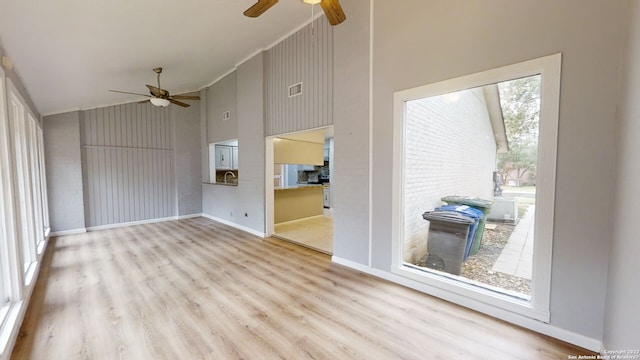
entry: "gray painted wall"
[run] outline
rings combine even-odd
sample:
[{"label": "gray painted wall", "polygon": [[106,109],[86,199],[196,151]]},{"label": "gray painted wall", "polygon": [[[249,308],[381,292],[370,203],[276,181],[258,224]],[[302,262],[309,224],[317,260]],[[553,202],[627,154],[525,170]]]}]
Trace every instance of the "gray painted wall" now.
[{"label": "gray painted wall", "polygon": [[334,161],[331,181],[333,194],[332,203],[334,211],[334,238],[333,255],[362,264],[369,264],[369,218],[370,204],[369,200],[370,142],[369,80],[370,58],[370,6],[368,0],[343,1],[341,5],[348,16],[348,20],[334,28],[334,94],[333,98],[334,110]]},{"label": "gray painted wall", "polygon": [[[265,216],[264,209],[265,187],[265,167],[264,102],[263,98],[264,86],[263,54],[260,53],[238,67],[237,71],[237,87],[225,86],[237,90],[237,131],[239,158],[239,166],[238,175],[239,183],[237,187],[206,184],[202,184],[203,198],[203,213],[246,227],[261,233],[265,233]],[[208,118],[205,123],[210,125],[221,120]],[[203,174],[208,172],[208,164],[204,169]],[[202,143],[204,149],[208,143]]]},{"label": "gray painted wall", "polygon": [[80,111],[43,117],[43,129],[45,161],[47,165],[47,189],[49,200],[49,211],[50,223],[52,232],[81,229],[85,229],[84,213],[83,190],[80,138]]},{"label": "gray painted wall", "polygon": [[[373,241],[372,255],[374,268],[389,272],[391,265],[391,233],[392,127],[392,96],[395,91],[469,74],[559,52],[563,53],[552,274],[551,305],[551,325],[596,339],[603,339],[603,329],[609,248],[612,229],[611,211],[612,207],[611,190],[614,180],[616,113],[620,58],[623,49],[627,2],[603,2],[598,0],[515,2],[509,0],[481,1],[456,0],[438,1],[407,0],[402,2],[374,1],[373,134]],[[352,254],[350,259],[363,263],[361,254]]]},{"label": "gray painted wall", "polygon": [[638,228],[635,220],[640,199],[640,188],[637,183],[640,176],[640,164],[637,159],[640,152],[640,104],[637,99],[640,95],[640,42],[640,2],[634,1],[631,8],[631,18],[625,62],[626,66],[622,76],[623,82],[621,101],[621,120],[617,138],[619,150],[617,183],[611,188],[616,189],[616,200],[614,210],[614,230],[611,250],[607,291],[606,314],[604,326],[604,343],[607,350],[640,349],[640,312],[637,307],[640,296],[640,284],[637,276],[640,272],[640,263],[637,258],[640,253],[640,241],[638,241]]},{"label": "gray painted wall", "polygon": [[[240,202],[244,210],[238,224],[263,232],[265,231],[265,142],[264,119],[264,54],[260,53],[239,66],[237,70],[238,129],[239,153],[239,180]],[[244,212],[248,213],[248,217],[244,217]]]},{"label": "gray painted wall", "polygon": [[202,213],[201,161],[200,134],[200,104],[196,103],[192,101],[190,107],[186,108],[175,106],[170,107],[173,124],[175,128],[175,170],[177,203],[178,207],[177,212],[178,216]]},{"label": "gray painted wall", "polygon": [[[266,85],[265,89],[266,113],[266,135],[275,135],[327,126],[333,124],[333,30],[324,17],[320,17],[308,25],[265,52],[265,65]],[[298,96],[288,97],[288,87],[302,81],[302,94]]]},{"label": "gray painted wall", "polygon": [[170,108],[155,107],[149,103],[144,105],[132,103],[85,111],[81,120],[81,135],[83,159],[83,174],[85,186],[85,211],[87,227],[129,222],[176,216],[176,191],[173,148],[174,144],[173,122],[170,115]]},{"label": "gray painted wall", "polygon": [[44,136],[48,186],[52,231],[58,231],[202,213],[202,198],[200,180],[200,106],[196,103],[185,109],[175,106],[160,108],[148,104],[142,105],[133,103],[45,117]]},{"label": "gray painted wall", "polygon": [[[238,138],[237,121],[238,123],[237,108],[237,75],[235,70],[207,89],[206,103],[207,109],[208,133],[208,142],[212,143],[234,139]],[[230,118],[227,120],[223,120],[223,113],[230,110]]]}]

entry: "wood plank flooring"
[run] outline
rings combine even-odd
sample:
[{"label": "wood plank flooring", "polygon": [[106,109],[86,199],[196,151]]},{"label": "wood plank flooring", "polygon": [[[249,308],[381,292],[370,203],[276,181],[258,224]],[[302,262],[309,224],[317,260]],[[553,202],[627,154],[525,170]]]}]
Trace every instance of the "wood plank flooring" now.
[{"label": "wood plank flooring", "polygon": [[593,354],[586,351],[405,288],[332,263],[328,256],[280,240],[259,238],[204,218],[195,218],[52,238],[12,359],[566,359],[568,355]]}]

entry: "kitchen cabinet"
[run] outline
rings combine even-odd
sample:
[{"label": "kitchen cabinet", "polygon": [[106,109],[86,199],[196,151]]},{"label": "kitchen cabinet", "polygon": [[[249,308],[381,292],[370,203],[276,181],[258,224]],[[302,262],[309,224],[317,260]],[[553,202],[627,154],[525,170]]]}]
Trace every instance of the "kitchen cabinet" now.
[{"label": "kitchen cabinet", "polygon": [[215,164],[216,170],[238,170],[238,146],[215,145]]},{"label": "kitchen cabinet", "polygon": [[216,170],[227,170],[231,169],[232,163],[232,148],[228,146],[219,146],[218,144],[215,148],[216,166]]},{"label": "kitchen cabinet", "polygon": [[234,146],[230,149],[232,149],[232,155],[231,159],[232,165],[232,170],[238,170],[238,147],[236,146]]}]

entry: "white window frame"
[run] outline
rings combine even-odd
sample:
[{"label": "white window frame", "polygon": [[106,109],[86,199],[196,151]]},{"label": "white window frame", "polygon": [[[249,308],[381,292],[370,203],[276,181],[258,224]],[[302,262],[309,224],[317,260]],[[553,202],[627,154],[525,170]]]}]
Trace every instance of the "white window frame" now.
[{"label": "white window frame", "polygon": [[37,127],[37,142],[39,161],[40,188],[41,198],[43,235],[44,236],[43,241],[38,247],[38,253],[40,254],[44,250],[44,246],[50,233],[50,229],[48,205],[48,196],[46,184],[46,169],[44,149],[43,125]]},{"label": "white window frame", "polygon": [[11,334],[15,329],[19,311],[24,302],[19,301],[24,297],[26,288],[23,284],[22,260],[18,234],[16,204],[17,198],[13,182],[13,147],[10,140],[10,135],[7,98],[7,92],[11,90],[16,91],[11,82],[5,79],[4,72],[0,67],[0,216],[0,221],[4,221],[0,229],[0,254],[3,258],[5,270],[3,281],[7,282],[4,288],[8,290],[9,303],[2,306],[2,315],[0,319],[0,354],[5,351]]},{"label": "white window frame", "polygon": [[[394,97],[393,140],[393,209],[392,229],[393,237],[392,260],[392,272],[425,285],[424,290],[428,293],[483,312],[496,313],[503,310],[547,323],[550,318],[550,299],[556,167],[560,85],[561,53],[544,57],[406,90],[395,92]],[[537,190],[536,199],[534,252],[531,297],[531,301],[522,300],[430,271],[423,271],[407,265],[403,261],[402,247],[403,243],[404,196],[405,102],[486,85],[541,74],[541,101],[538,148],[538,163],[536,180]]]},{"label": "white window frame", "polygon": [[37,262],[35,235],[34,212],[32,198],[33,191],[31,181],[32,164],[29,155],[28,145],[30,144],[27,118],[24,103],[13,85],[9,82],[8,91],[8,112],[9,128],[13,135],[11,143],[13,152],[14,186],[13,191],[21,201],[15,203],[18,222],[21,260],[24,277],[24,285],[29,286],[33,278]]},{"label": "white window frame", "polygon": [[27,112],[27,123],[29,139],[29,153],[31,173],[32,205],[34,220],[34,231],[35,235],[34,242],[34,248],[36,257],[43,251],[45,241],[43,219],[43,211],[41,178],[40,173],[41,169],[40,162],[38,130],[39,128],[38,122],[31,112]]}]

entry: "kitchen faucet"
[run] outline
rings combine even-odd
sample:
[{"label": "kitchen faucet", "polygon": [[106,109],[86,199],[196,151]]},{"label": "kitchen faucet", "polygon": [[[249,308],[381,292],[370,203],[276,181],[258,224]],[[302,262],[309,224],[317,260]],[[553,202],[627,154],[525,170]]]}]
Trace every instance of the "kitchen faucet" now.
[{"label": "kitchen faucet", "polygon": [[227,183],[227,175],[231,174],[232,178],[236,178],[236,175],[231,171],[227,171],[226,173],[225,171],[224,178],[224,183]]}]

